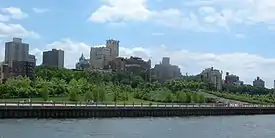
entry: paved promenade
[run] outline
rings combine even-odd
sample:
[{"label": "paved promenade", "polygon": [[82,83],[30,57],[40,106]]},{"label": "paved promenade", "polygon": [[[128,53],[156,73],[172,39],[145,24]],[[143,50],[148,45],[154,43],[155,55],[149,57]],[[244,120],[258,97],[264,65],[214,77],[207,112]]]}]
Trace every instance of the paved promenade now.
[{"label": "paved promenade", "polygon": [[47,106],[68,107],[150,107],[155,108],[153,107],[170,108],[205,108],[214,107],[212,108],[219,107],[228,107],[232,108],[237,107],[237,108],[241,107],[245,108],[258,107],[275,107],[275,105],[261,105],[243,104],[214,104],[216,103],[210,104],[150,104],[134,104],[136,105],[130,104],[125,104],[127,105],[121,104],[85,104],[59,103],[37,103],[33,102],[35,103],[0,103],[0,106],[6,106],[10,107],[17,106]]}]

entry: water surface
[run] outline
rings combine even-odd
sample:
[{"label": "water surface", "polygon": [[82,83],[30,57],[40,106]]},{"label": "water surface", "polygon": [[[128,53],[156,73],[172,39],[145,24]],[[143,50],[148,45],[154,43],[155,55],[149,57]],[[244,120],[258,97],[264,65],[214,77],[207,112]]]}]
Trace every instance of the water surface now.
[{"label": "water surface", "polygon": [[131,119],[127,118],[107,119],[84,119],[54,120],[41,120],[31,119],[9,120],[0,120],[0,134],[1,138],[20,138],[18,137],[27,138],[275,138],[275,116],[269,115],[271,116],[235,116],[213,117],[199,117],[177,118],[143,118]]}]

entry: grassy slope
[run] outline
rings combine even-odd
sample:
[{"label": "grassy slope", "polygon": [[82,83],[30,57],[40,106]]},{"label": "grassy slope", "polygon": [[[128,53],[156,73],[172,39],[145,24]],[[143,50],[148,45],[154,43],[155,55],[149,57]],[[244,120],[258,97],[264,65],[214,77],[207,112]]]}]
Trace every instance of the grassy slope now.
[{"label": "grassy slope", "polygon": [[[139,99],[134,98],[132,94],[129,94],[128,97],[128,101],[117,101],[117,104],[125,104],[123,103],[130,104],[134,104],[132,103],[138,104],[145,103],[143,104],[156,103],[156,102],[147,101]],[[69,102],[68,99],[70,98],[66,97],[50,97],[48,101],[60,102],[62,101]],[[11,101],[9,102],[14,102],[26,100],[27,100],[28,102],[29,98],[16,98],[14,99],[0,99],[0,102],[6,102],[4,101],[8,102]],[[116,103],[113,101],[113,99],[112,95],[106,94],[106,98],[104,102],[104,103],[108,103],[112,104]],[[41,98],[31,98],[32,101],[37,101],[35,102],[42,101],[44,100]],[[81,96],[79,97],[79,101],[84,102],[85,102],[84,98],[85,97]]]}]

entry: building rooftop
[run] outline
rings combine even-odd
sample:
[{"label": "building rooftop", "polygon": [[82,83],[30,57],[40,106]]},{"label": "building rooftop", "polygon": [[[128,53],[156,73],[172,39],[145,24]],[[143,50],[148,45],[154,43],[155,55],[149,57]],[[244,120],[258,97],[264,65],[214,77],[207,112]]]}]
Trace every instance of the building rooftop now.
[{"label": "building rooftop", "polygon": [[13,40],[13,42],[22,43],[22,38],[20,38],[14,37]]}]

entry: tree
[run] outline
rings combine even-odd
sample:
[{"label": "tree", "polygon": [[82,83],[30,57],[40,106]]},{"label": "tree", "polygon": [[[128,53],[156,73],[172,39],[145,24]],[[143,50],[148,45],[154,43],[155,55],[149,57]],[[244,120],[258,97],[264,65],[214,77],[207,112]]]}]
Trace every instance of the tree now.
[{"label": "tree", "polygon": [[186,103],[191,103],[192,102],[192,98],[190,94],[188,93],[186,93]]},{"label": "tree", "polygon": [[49,88],[47,84],[44,84],[40,91],[40,94],[43,100],[46,101],[49,99]]},{"label": "tree", "polygon": [[71,87],[70,89],[69,87],[69,100],[72,101],[78,101],[78,97],[79,89],[75,87]]},{"label": "tree", "polygon": [[98,87],[97,89],[98,93],[98,100],[102,102],[105,100],[105,92],[104,87],[100,86],[102,87]]},{"label": "tree", "polygon": [[68,91],[69,93],[69,100],[72,101],[78,101],[78,97],[79,99],[78,95],[81,93],[81,89],[80,86],[79,86],[77,81],[75,80],[77,79],[72,79],[69,83]]},{"label": "tree", "polygon": [[192,98],[191,102],[193,103],[197,103],[199,100],[199,98],[197,94],[193,93],[191,95],[191,100]]},{"label": "tree", "polygon": [[204,96],[203,95],[199,95],[198,98],[198,102],[201,103],[205,103],[206,101]]},{"label": "tree", "polygon": [[86,92],[84,97],[86,101],[89,100],[93,100],[93,93],[90,91],[88,91]]}]

